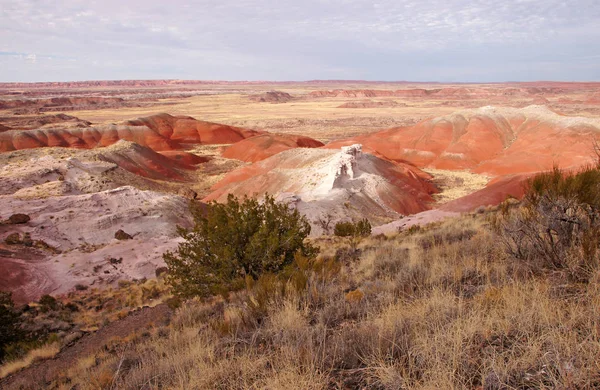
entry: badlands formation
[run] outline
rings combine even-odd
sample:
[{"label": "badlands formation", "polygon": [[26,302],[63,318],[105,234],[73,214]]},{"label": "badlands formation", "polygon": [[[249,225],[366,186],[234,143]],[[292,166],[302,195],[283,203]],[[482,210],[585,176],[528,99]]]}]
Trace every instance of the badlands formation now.
[{"label": "badlands formation", "polygon": [[[137,81],[107,84],[33,85],[1,85],[0,120],[0,261],[6,271],[0,277],[0,289],[13,290],[16,301],[25,302],[49,293],[60,294],[79,288],[110,286],[122,279],[152,278],[164,265],[162,254],[178,245],[176,226],[191,227],[188,202],[223,201],[228,195],[261,197],[268,193],[309,217],[313,236],[331,233],[336,222],[366,218],[374,225],[373,234],[388,232],[500,203],[509,196],[521,197],[525,179],[554,165],[571,170],[593,161],[593,146],[600,132],[598,85],[547,84],[452,86],[430,85],[349,85],[310,83],[268,85]],[[69,114],[39,114],[68,107]],[[158,107],[173,114],[156,114]]]},{"label": "badlands formation", "polygon": [[240,168],[230,173],[214,186],[215,191],[206,197],[204,201],[224,201],[231,192],[235,196],[274,194],[278,200],[290,203],[313,222],[313,235],[332,233],[323,229],[319,222],[329,220],[335,222],[348,219],[358,220],[367,216],[375,225],[408,214],[413,214],[428,209],[432,199],[431,194],[437,191],[429,182],[430,176],[408,164],[397,163],[368,154],[363,154],[361,144],[342,147],[338,150],[299,148],[285,151],[249,166]]}]

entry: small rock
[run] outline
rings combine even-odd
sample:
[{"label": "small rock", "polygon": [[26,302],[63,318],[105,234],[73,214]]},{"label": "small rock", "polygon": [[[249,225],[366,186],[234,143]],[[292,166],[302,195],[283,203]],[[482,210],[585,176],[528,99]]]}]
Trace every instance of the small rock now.
[{"label": "small rock", "polygon": [[133,238],[132,236],[125,232],[121,229],[119,229],[115,234],[115,236],[114,237],[119,240],[128,240]]},{"label": "small rock", "polygon": [[25,233],[22,243],[22,244],[26,246],[31,247],[33,246],[34,242],[31,237],[30,234],[31,233]]},{"label": "small rock", "polygon": [[8,245],[17,245],[22,243],[21,237],[19,233],[13,233],[6,237],[5,242]]},{"label": "small rock", "polygon": [[123,260],[122,256],[121,258],[111,258],[110,257],[109,262],[114,265],[117,264],[121,264]]},{"label": "small rock", "polygon": [[8,222],[11,224],[22,224],[27,223],[31,219],[28,215],[19,213],[18,214],[14,214],[10,216]]}]

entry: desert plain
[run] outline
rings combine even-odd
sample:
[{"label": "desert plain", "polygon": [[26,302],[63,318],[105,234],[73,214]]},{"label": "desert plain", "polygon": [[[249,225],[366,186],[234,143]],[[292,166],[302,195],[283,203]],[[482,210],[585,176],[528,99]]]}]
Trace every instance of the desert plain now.
[{"label": "desert plain", "polygon": [[[550,82],[491,84],[396,83],[356,81],[266,82],[148,81],[0,84],[0,260],[5,271],[0,276],[0,289],[12,291],[14,299],[21,302],[37,299],[44,294],[63,294],[83,286],[114,286],[118,281],[152,277],[163,264],[162,253],[177,246],[176,226],[190,227],[191,220],[187,211],[188,202],[223,201],[228,194],[262,196],[268,193],[300,210],[312,222],[312,236],[327,234],[332,222],[369,218],[376,233],[387,233],[498,204],[508,197],[521,197],[524,179],[554,166],[570,170],[594,161],[594,143],[600,128],[600,84]],[[14,214],[26,214],[26,221],[10,222]],[[117,231],[125,232],[124,239],[114,238]]]}]

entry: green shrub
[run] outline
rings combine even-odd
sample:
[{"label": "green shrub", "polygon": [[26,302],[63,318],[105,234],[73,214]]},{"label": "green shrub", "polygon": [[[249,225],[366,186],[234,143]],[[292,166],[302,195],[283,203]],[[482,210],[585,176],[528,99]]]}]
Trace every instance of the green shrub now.
[{"label": "green shrub", "polygon": [[41,311],[45,313],[52,310],[56,310],[58,307],[58,302],[55,298],[47,294],[42,296],[38,302],[39,303],[41,307]]},{"label": "green shrub", "polygon": [[341,237],[365,237],[370,235],[372,227],[370,223],[367,219],[363,219],[356,222],[339,222],[335,225],[334,230],[334,235]]},{"label": "green shrub", "polygon": [[6,355],[6,347],[12,343],[19,341],[22,333],[19,326],[19,321],[20,315],[15,309],[12,300],[11,293],[5,292],[0,292],[0,362],[2,362]]},{"label": "green shrub", "polygon": [[244,287],[246,278],[258,279],[262,274],[278,272],[293,261],[296,251],[307,257],[314,257],[319,250],[304,242],[310,231],[310,223],[296,210],[292,210],[285,204],[277,204],[272,196],[266,196],[263,202],[246,197],[241,201],[230,194],[225,204],[213,202],[205,209],[190,207],[196,224],[192,230],[179,228],[178,232],[184,240],[175,252],[169,252],[163,255],[169,271],[166,280],[173,288],[175,294],[185,298],[196,296],[205,297]]}]

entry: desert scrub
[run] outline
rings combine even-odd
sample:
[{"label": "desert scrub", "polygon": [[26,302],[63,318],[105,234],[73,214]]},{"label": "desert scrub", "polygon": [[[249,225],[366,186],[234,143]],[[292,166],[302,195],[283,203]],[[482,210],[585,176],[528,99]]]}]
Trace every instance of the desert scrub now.
[{"label": "desert scrub", "polygon": [[296,210],[291,210],[287,204],[277,204],[273,197],[267,195],[263,202],[247,197],[240,200],[230,195],[226,203],[222,204],[214,202],[209,204],[206,209],[200,209],[192,204],[191,210],[196,224],[192,230],[178,229],[179,234],[184,240],[175,252],[167,252],[164,256],[168,269],[167,281],[172,287],[175,294],[185,298],[197,296],[204,297],[219,294],[226,295],[229,291],[241,289],[248,278],[256,280],[263,274],[279,272],[292,262],[296,253],[313,258],[319,250],[305,241],[311,230],[309,222]]},{"label": "desert scrub", "polygon": [[336,223],[334,227],[334,235],[341,237],[365,237],[371,235],[371,224],[367,219],[363,219],[355,222],[350,221],[340,222]]},{"label": "desert scrub", "polygon": [[3,292],[0,292],[0,363],[3,362],[6,354],[5,350],[7,346],[18,341],[22,338],[23,334],[22,330],[20,328],[20,316],[18,312],[15,308],[12,299],[12,294]]},{"label": "desert scrub", "polygon": [[494,215],[493,222],[499,237],[510,254],[516,259],[531,265],[533,271],[543,270],[564,271],[572,278],[579,281],[587,281],[598,270],[600,237],[600,168],[593,166],[584,168],[577,172],[564,172],[556,168],[550,172],[538,174],[529,181],[527,191],[521,205],[512,208],[509,203],[503,205],[500,213]]}]

